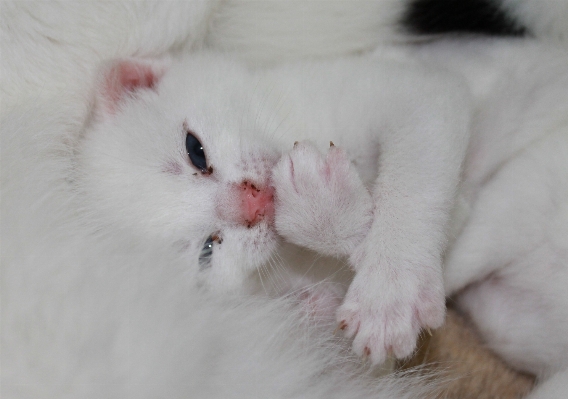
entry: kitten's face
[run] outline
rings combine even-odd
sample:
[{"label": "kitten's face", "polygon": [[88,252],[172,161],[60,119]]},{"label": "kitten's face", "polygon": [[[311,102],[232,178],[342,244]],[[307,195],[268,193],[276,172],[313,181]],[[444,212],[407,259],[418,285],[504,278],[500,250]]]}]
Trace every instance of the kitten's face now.
[{"label": "kitten's face", "polygon": [[270,183],[270,172],[280,154],[267,144],[264,131],[270,122],[270,116],[259,107],[253,91],[254,85],[246,71],[226,66],[226,60],[211,61],[206,57],[168,66],[137,61],[122,61],[109,66],[100,81],[95,116],[81,143],[79,156],[80,186],[90,209],[105,227],[171,245],[173,251],[180,251],[197,274],[212,286],[225,288],[238,285],[249,272],[267,261],[276,247],[276,235],[272,226],[272,189]]}]

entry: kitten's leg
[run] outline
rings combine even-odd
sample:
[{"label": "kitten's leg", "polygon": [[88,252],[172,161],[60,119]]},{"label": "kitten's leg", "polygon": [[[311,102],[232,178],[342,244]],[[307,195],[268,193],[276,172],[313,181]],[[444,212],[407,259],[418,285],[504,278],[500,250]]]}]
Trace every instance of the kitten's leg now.
[{"label": "kitten's leg", "polygon": [[[349,161],[337,147],[332,147],[325,157],[310,143],[300,143],[278,163],[273,172],[273,181],[276,187],[275,220],[277,231],[289,241],[327,255],[350,256],[350,262],[357,272],[344,303],[338,313],[341,328],[350,336],[356,335],[353,348],[361,355],[370,356],[375,363],[383,362],[390,350],[399,357],[408,356],[414,348],[416,338],[421,326],[435,327],[441,324],[444,313],[444,297],[440,270],[441,244],[443,240],[443,223],[436,224],[426,206],[413,212],[411,198],[405,200],[397,195],[392,201],[403,205],[407,214],[397,215],[395,203],[387,203],[389,196],[379,198],[384,200],[380,210],[373,211],[373,199],[359,179]],[[392,197],[396,192],[385,189]],[[395,218],[394,222],[388,220],[389,216]]]},{"label": "kitten's leg", "polygon": [[[276,226],[281,234],[299,244],[327,254],[348,256],[356,275],[338,312],[338,321],[348,336],[354,336],[354,351],[369,356],[374,363],[383,362],[390,352],[400,358],[412,354],[420,328],[436,328],[443,322],[445,306],[441,266],[441,259],[446,240],[446,231],[467,142],[470,108],[469,98],[459,83],[446,76],[434,78],[429,74],[414,74],[414,70],[390,73],[383,68],[357,71],[352,68],[353,80],[347,81],[333,118],[337,128],[351,144],[356,140],[361,145],[378,145],[380,149],[378,177],[371,195],[371,209],[365,188],[350,170],[347,162],[333,166],[316,151],[306,146],[295,150],[279,164],[281,171],[277,173]],[[355,125],[363,132],[372,132],[367,137],[345,136]],[[291,218],[285,224],[290,228],[286,231],[278,220],[284,211]],[[285,190],[280,185],[280,181],[288,181]],[[325,171],[341,170],[337,175]],[[338,233],[345,230],[351,233],[342,235]]]},{"label": "kitten's leg", "polygon": [[417,336],[421,329],[437,328],[444,322],[445,306],[442,272],[442,253],[446,244],[449,216],[454,200],[468,138],[470,111],[469,96],[459,81],[447,76],[442,77],[428,74],[398,76],[398,84],[386,86],[389,91],[370,95],[359,115],[372,115],[371,110],[382,106],[370,123],[370,131],[374,132],[380,148],[378,175],[373,192],[373,220],[368,235],[348,258],[356,273],[343,304],[338,311],[338,321],[348,336],[354,336],[353,348],[359,354],[369,356],[374,363],[381,363],[390,353],[399,358],[409,356],[415,348]]},{"label": "kitten's leg", "polygon": [[[313,250],[318,253],[337,257],[348,256],[364,238],[368,232],[372,221],[372,200],[369,192],[362,182],[344,151],[331,143],[327,153],[323,154],[310,142],[295,143],[293,149],[280,160],[273,170],[272,181],[277,189],[275,201],[275,222],[278,233],[286,238],[288,242]],[[335,314],[345,295],[345,291],[341,285],[325,280],[316,281],[303,275],[290,275],[285,278],[289,285],[281,288],[280,294],[296,295],[300,300],[300,305],[309,317],[330,321],[329,317],[335,318]]]}]

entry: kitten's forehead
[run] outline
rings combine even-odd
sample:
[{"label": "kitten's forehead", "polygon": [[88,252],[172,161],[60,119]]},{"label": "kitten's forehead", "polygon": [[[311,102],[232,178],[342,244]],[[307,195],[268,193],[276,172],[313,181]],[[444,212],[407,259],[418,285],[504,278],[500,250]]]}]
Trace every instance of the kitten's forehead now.
[{"label": "kitten's forehead", "polygon": [[264,132],[272,128],[269,122],[278,123],[281,118],[275,117],[275,110],[282,107],[284,93],[280,92],[277,85],[270,81],[261,73],[249,70],[235,60],[218,55],[206,54],[199,56],[193,56],[173,64],[163,78],[158,89],[160,100],[165,108],[165,112],[178,115],[184,115],[195,124],[195,128],[204,130],[208,129],[216,131],[220,134],[228,134],[243,137],[252,136],[256,140],[262,137]]},{"label": "kitten's forehead", "polygon": [[278,118],[274,118],[272,107],[258,88],[260,78],[232,60],[217,56],[193,57],[174,64],[165,76],[158,89],[158,95],[155,99],[156,107],[161,108],[161,112],[171,124],[184,127],[195,135],[203,144],[206,154],[218,164],[222,163],[234,166],[226,171],[239,173],[241,166],[246,166],[253,162],[275,157],[272,147],[276,145],[267,131],[274,130],[270,125],[278,123]]},{"label": "kitten's forehead", "polygon": [[228,112],[229,110],[246,109],[246,99],[254,89],[253,83],[255,79],[243,66],[229,59],[212,56],[195,56],[172,64],[160,83],[159,92],[164,101],[170,101],[170,106],[175,107],[175,103],[185,106],[187,105],[210,112],[215,110]]}]

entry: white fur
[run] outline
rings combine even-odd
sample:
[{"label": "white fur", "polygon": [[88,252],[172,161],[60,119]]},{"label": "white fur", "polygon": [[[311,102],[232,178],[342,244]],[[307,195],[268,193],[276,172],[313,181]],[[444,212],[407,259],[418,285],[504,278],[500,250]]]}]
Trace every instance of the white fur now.
[{"label": "white fur", "polygon": [[73,158],[76,135],[80,125],[69,119],[69,110],[54,104],[42,104],[11,114],[2,120],[2,376],[2,398],[136,398],[170,397],[221,398],[279,397],[318,398],[413,398],[423,390],[411,381],[379,380],[361,368],[359,362],[345,354],[345,345],[331,334],[330,319],[297,309],[295,300],[268,301],[262,298],[212,295],[197,288],[193,276],[198,268],[196,259],[181,257],[159,243],[141,242],[121,229],[94,230],[81,216],[82,200],[73,181],[76,169]]},{"label": "white fur", "polygon": [[[324,57],[370,50],[381,44],[406,43],[423,39],[408,34],[401,26],[401,21],[412,0],[314,1],[284,1],[256,2],[237,0],[229,0],[216,9],[211,20],[211,29],[205,39],[205,43],[212,48],[220,50],[238,51],[245,60],[271,65],[276,61],[289,61],[309,57]],[[502,10],[518,25],[526,28],[529,36],[534,36],[543,41],[553,41],[564,46],[568,37],[568,3],[564,0],[493,0],[494,4]]]},{"label": "white fur", "polygon": [[[241,286],[248,273],[266,263],[275,251],[277,238],[270,224],[264,221],[252,227],[226,216],[238,211],[226,211],[240,206],[232,188],[248,181],[263,189],[273,185],[276,197],[276,228],[287,240],[325,254],[345,256],[357,273],[337,316],[349,336],[355,336],[354,347],[357,353],[369,352],[374,363],[384,362],[390,350],[399,358],[411,354],[420,328],[436,328],[443,322],[444,306],[441,266],[447,223],[466,147],[470,103],[459,82],[430,70],[365,59],[354,59],[277,68],[266,73],[250,72],[227,57],[196,54],[179,63],[173,63],[154,90],[141,90],[118,105],[116,113],[97,115],[86,131],[78,149],[77,166],[80,172],[76,184],[93,221],[101,229],[114,225],[133,230],[130,234],[186,248],[184,252],[195,258],[207,237],[217,233],[224,243],[214,246],[210,268],[199,275],[212,287],[223,290]],[[318,166],[319,151],[300,144],[278,164],[272,177],[269,172],[293,141],[308,139],[318,143],[332,141],[345,149],[349,158],[363,165],[377,164],[379,172],[369,183],[370,196],[362,183],[350,186],[342,182],[355,177],[354,171],[343,177],[336,165]],[[184,151],[186,126],[200,139],[213,172],[205,176],[193,167]],[[165,171],[171,162],[177,165],[180,172],[174,175]],[[334,160],[349,169],[348,158]],[[321,180],[334,187],[331,193]],[[322,204],[322,198],[335,200]],[[278,111],[286,111],[283,120]],[[343,240],[350,235],[348,246]]]},{"label": "white fur", "polygon": [[[367,194],[342,183],[343,177],[318,170],[317,161],[305,161],[315,155],[298,153],[301,148],[292,151],[289,162],[285,157],[276,168],[274,182],[278,194],[287,179],[292,179],[302,203],[294,199],[286,204],[277,202],[276,225],[280,233],[293,242],[328,254],[331,240],[325,235],[332,231],[351,232],[352,226],[346,227],[347,220],[356,225],[358,232],[341,255],[347,256],[356,273],[337,318],[348,336],[354,336],[354,348],[357,353],[370,355],[373,362],[382,362],[391,350],[398,357],[408,356],[414,348],[416,337],[421,328],[436,328],[443,320],[443,298],[440,270],[442,249],[445,243],[445,229],[466,144],[470,108],[467,96],[461,91],[459,81],[425,70],[408,68],[402,65],[382,62],[365,66],[345,65],[337,91],[342,95],[332,94],[335,77],[320,72],[302,84],[311,104],[301,104],[318,118],[307,125],[307,133],[322,142],[326,137],[345,148],[351,160],[368,174],[378,169],[378,173],[368,182],[372,202],[365,206],[357,205],[350,211],[341,205],[349,195],[362,202]],[[315,211],[319,222],[299,231],[296,226],[314,219],[306,215]],[[284,219],[297,221],[289,234],[281,227]],[[291,160],[294,171],[290,176],[280,172]],[[340,234],[335,237],[336,252],[345,244]],[[318,180],[328,181],[334,192],[318,184]],[[332,125],[320,127],[321,120],[331,120]],[[373,212],[358,222],[359,215],[368,213],[370,208]],[[341,167],[331,164],[336,172]],[[309,116],[302,116],[302,120],[309,120]],[[329,201],[333,194],[336,201]]]},{"label": "white fur", "polygon": [[401,42],[409,39],[397,24],[406,6],[406,0],[354,1],[280,1],[260,2],[236,0],[228,0],[214,12],[210,29],[205,39],[206,45],[211,48],[224,51],[234,51],[245,60],[265,64],[309,58],[334,56],[370,50],[383,42]]},{"label": "white fur", "polygon": [[84,93],[91,84],[97,66],[102,60],[128,56],[159,56],[173,52],[184,52],[202,47],[238,52],[244,60],[269,63],[306,57],[338,55],[371,49],[383,40],[388,41],[397,34],[396,20],[403,11],[403,2],[398,0],[353,2],[333,1],[320,2],[225,0],[184,0],[163,2],[147,1],[53,1],[3,1],[0,26],[2,58],[1,94],[4,108],[24,103],[30,98],[47,98],[63,90],[78,97],[77,102],[84,102]]},{"label": "white fur", "polygon": [[[205,42],[214,47],[241,49],[245,58],[260,60],[264,51],[255,50],[263,46],[251,38],[269,37],[260,33],[257,27],[243,29],[244,34],[235,36],[235,41],[214,30],[209,39],[204,38],[204,29],[214,12],[220,11],[214,20],[220,32],[238,32],[241,18],[247,18],[248,14],[230,11],[224,14],[214,3],[188,3],[161,8],[148,12],[149,4],[143,4],[138,8],[131,3],[113,3],[112,9],[100,7],[95,3],[70,6],[66,3],[51,3],[35,9],[39,5],[21,2],[10,4],[3,2],[2,7],[2,97],[3,113],[14,105],[26,103],[31,98],[43,97],[52,100],[54,93],[65,89],[69,96],[57,109],[62,109],[66,112],[64,118],[56,123],[68,126],[69,130],[76,133],[79,129],[77,124],[82,122],[90,97],[85,90],[91,83],[96,64],[102,59],[113,56],[150,55],[154,56],[164,54],[173,48],[182,47],[189,47]],[[12,124],[5,128],[6,120],[2,123],[2,189],[3,193],[2,220],[3,259],[2,264],[3,339],[13,339],[20,343],[19,330],[11,330],[16,324],[6,324],[4,313],[8,314],[9,323],[12,316],[21,312],[24,320],[26,313],[19,307],[13,308],[5,306],[6,303],[14,303],[13,299],[9,301],[5,298],[36,297],[29,302],[23,301],[17,303],[35,313],[36,305],[42,311],[57,312],[63,309],[51,301],[53,289],[46,290],[47,306],[40,305],[42,298],[36,289],[36,282],[26,281],[38,268],[38,259],[45,260],[46,266],[46,274],[38,273],[37,280],[40,287],[47,281],[52,281],[57,286],[59,279],[50,277],[53,270],[57,270],[58,264],[62,271],[66,269],[64,265],[75,264],[77,259],[89,258],[88,244],[82,243],[74,251],[73,239],[68,244],[70,249],[67,256],[54,248],[53,241],[58,233],[52,226],[59,226],[63,223],[75,223],[74,219],[61,209],[68,203],[68,199],[49,195],[42,184],[51,182],[52,177],[57,180],[63,178],[59,173],[51,174],[53,165],[33,172],[19,174],[22,171],[29,171],[23,166],[33,161],[23,157],[26,162],[20,163],[16,157],[7,157],[16,148],[33,148],[39,153],[45,149],[42,144],[50,140],[41,141],[42,135],[37,136],[39,141],[30,140],[21,145],[4,134],[9,131],[25,136],[33,132],[46,131],[41,129],[43,122],[50,119],[41,117],[42,110],[37,118],[39,126],[29,126],[22,122],[31,114],[27,114],[22,121],[12,114],[9,118]],[[527,149],[527,141],[519,140],[512,153],[507,147],[507,138],[500,143],[492,142],[487,148],[496,152],[488,158],[491,162],[483,162],[484,167],[472,169],[481,179],[471,186],[478,191],[479,201],[471,202],[471,190],[464,191],[467,200],[462,201],[468,206],[474,208],[472,215],[479,209],[479,217],[472,217],[461,240],[457,243],[455,248],[464,248],[453,253],[471,254],[471,244],[478,244],[468,238],[467,230],[484,229],[488,226],[501,226],[486,217],[483,208],[490,212],[498,201],[491,200],[492,196],[502,200],[505,195],[510,195],[503,189],[509,185],[516,188],[516,183],[507,183],[516,181],[518,174],[529,174],[520,191],[532,193],[530,179],[542,184],[540,174],[531,175],[526,172],[533,169],[533,162],[537,159],[535,166],[548,171],[552,167],[555,172],[551,175],[552,182],[543,185],[544,192],[550,191],[552,201],[548,203],[538,195],[515,213],[499,213],[506,223],[513,219],[515,223],[524,221],[515,217],[519,215],[530,215],[534,204],[538,205],[536,209],[548,210],[552,204],[558,216],[556,222],[545,225],[541,231],[554,247],[561,250],[557,252],[548,249],[543,258],[548,260],[547,265],[560,261],[560,266],[565,265],[565,234],[564,230],[566,216],[564,211],[555,204],[565,199],[561,177],[555,180],[555,173],[564,169],[564,150],[565,130],[561,115],[566,115],[562,101],[554,102],[557,95],[551,94],[553,113],[548,108],[549,102],[544,102],[544,113],[535,113],[536,119],[526,118],[530,121],[539,121],[536,128],[526,130],[540,132],[558,124],[558,140],[554,142],[545,140],[533,149]],[[517,364],[529,364],[528,368],[546,375],[564,367],[565,362],[557,348],[565,343],[562,339],[564,332],[561,321],[567,319],[560,313],[565,307],[565,295],[557,290],[535,289],[535,280],[548,288],[550,280],[557,283],[559,287],[566,286],[556,273],[548,280],[541,278],[546,275],[538,273],[534,280],[520,282],[540,296],[544,293],[547,301],[551,301],[553,310],[547,313],[538,308],[538,315],[544,314],[547,318],[545,322],[558,327],[548,334],[554,338],[553,343],[547,346],[544,338],[535,344],[532,333],[536,330],[527,330],[527,334],[516,335],[517,339],[524,339],[514,350],[522,352],[515,354],[510,351],[505,355],[509,360],[524,356],[523,348],[526,343],[526,337],[531,338],[529,347],[534,347],[536,355],[528,359],[512,360]],[[506,2],[512,10],[522,17],[535,32],[542,37],[551,35],[561,39],[565,37],[566,19],[561,17],[554,20],[554,16],[565,15],[564,4],[560,2],[552,2],[545,8],[531,1]],[[440,58],[443,63],[454,63],[459,72],[477,70],[470,65],[472,59],[491,65],[490,69],[478,74],[466,72],[466,77],[473,77],[473,93],[479,93],[479,87],[483,87],[482,94],[491,91],[491,85],[486,84],[496,78],[509,77],[510,70],[505,68],[504,72],[487,72],[497,65],[525,65],[523,61],[527,53],[518,50],[515,61],[507,63],[506,58],[492,55],[469,47],[466,56],[462,59],[453,56]],[[63,358],[51,357],[57,361],[48,363],[45,368],[57,375],[59,367],[70,367],[78,360],[76,346],[67,347],[64,342],[53,345],[40,344],[36,347],[60,353],[68,353],[57,349],[67,348],[69,356]],[[61,146],[61,139],[54,142],[55,147],[48,147],[57,154],[55,164],[64,163],[65,157],[71,157],[69,144],[74,142],[78,138],[74,134],[70,134]],[[322,46],[319,40],[312,49],[319,55],[327,55],[361,49],[361,43],[347,40],[340,46],[343,50],[338,50],[332,46],[323,46],[324,52],[318,52]],[[499,166],[503,150],[511,157],[517,151],[521,151],[525,156],[514,157],[509,166],[503,168],[502,172],[491,163],[496,161]],[[499,106],[504,99],[496,95],[494,103],[488,101],[485,112],[497,114],[487,121],[499,120]],[[8,346],[3,344],[3,390],[5,385],[6,368],[4,359],[9,358],[12,362],[19,358],[18,354],[6,350]],[[362,18],[357,26],[364,31],[368,21],[375,21],[373,13],[360,13]],[[328,23],[322,24],[322,37],[338,28],[331,17]],[[22,244],[22,239],[27,243],[32,241],[28,236],[30,231],[39,238],[37,250],[31,251],[28,244]],[[485,269],[483,273],[470,273],[468,277],[454,286],[457,287],[484,275],[492,270]],[[31,379],[35,381],[36,373],[41,366],[35,369],[28,364],[25,357],[22,361],[24,373],[32,373]],[[494,252],[486,252],[488,258],[478,257],[479,261],[476,266],[494,263]],[[367,172],[374,169],[365,165],[360,172],[363,181],[369,181],[374,173]],[[491,184],[489,179],[486,190],[477,186],[484,183],[483,176],[491,176],[495,181],[502,179],[502,183]],[[310,53],[299,45],[291,58],[305,56]],[[491,342],[491,334],[493,315],[482,316],[489,326],[487,336]],[[547,86],[553,92],[563,93],[563,86],[555,82]],[[163,20],[171,21],[173,17],[180,22],[168,25],[174,30],[165,32]],[[552,356],[552,366],[547,359],[542,361],[542,353],[551,353],[557,357]],[[82,297],[92,300],[99,297],[86,290]],[[560,384],[566,379],[555,377],[549,381],[554,384]],[[147,261],[144,250],[134,247],[141,251],[140,260],[141,264]],[[79,278],[70,274],[67,287],[74,287],[73,278]],[[95,315],[91,321],[86,320],[84,325],[104,319]],[[43,317],[38,318],[40,324],[47,320],[60,320],[56,318]],[[539,65],[539,55],[532,54],[534,65]],[[389,10],[395,10],[392,14],[386,13],[383,15],[395,15],[399,6],[395,5]],[[543,333],[542,325],[540,321],[533,326]],[[19,179],[25,189],[9,189],[9,187],[19,186]],[[493,346],[499,352],[501,346],[498,341],[494,341]],[[40,342],[44,337],[34,338],[25,342]],[[278,107],[278,112],[286,114],[286,106]],[[20,262],[9,263],[16,259],[26,259],[19,268]],[[122,243],[122,239],[113,236],[108,239]],[[556,66],[551,69],[553,75],[562,68]],[[277,35],[266,40],[269,43],[281,36]],[[495,53],[499,54],[508,44],[502,48],[496,47]],[[506,126],[510,119],[502,118],[501,122]],[[72,304],[74,300],[64,300],[61,304]],[[533,223],[542,223],[537,214]],[[374,39],[369,39],[364,46],[370,46]],[[291,42],[287,39],[282,39],[283,46]],[[139,37],[131,40],[137,32],[142,32]],[[511,247],[507,246],[507,255],[510,256]],[[514,249],[520,247],[519,241],[511,243],[517,245]],[[491,288],[491,284],[485,284],[483,289]],[[58,325],[58,321],[54,321],[50,328]],[[58,333],[57,340],[63,340],[62,335]],[[514,255],[521,266],[520,256]],[[48,201],[54,201],[57,206],[50,205]],[[5,331],[12,331],[13,335],[6,335]],[[249,7],[249,3],[243,3],[243,8]],[[74,167],[69,165],[56,165],[60,167]],[[492,128],[485,131],[491,136]],[[490,250],[503,249],[489,246]],[[140,369],[148,366],[141,362]],[[196,16],[188,22],[188,16]],[[55,184],[53,189],[57,189],[61,185]],[[179,7],[184,7],[185,12],[181,12]],[[117,40],[117,36],[122,38],[126,41]],[[493,177],[492,172],[500,171]],[[522,230],[524,223],[515,234]],[[108,21],[104,28],[99,27]],[[73,322],[69,325],[82,325]],[[451,48],[451,52],[455,52],[456,48]],[[477,237],[474,233],[468,237]],[[96,262],[96,255],[91,255]],[[544,385],[542,392],[547,392]],[[64,20],[65,24],[56,22]],[[517,112],[516,116],[525,114]],[[15,205],[7,207],[6,203]],[[449,272],[447,280],[452,277]],[[65,104],[73,104],[70,108]],[[529,262],[528,256],[524,263]],[[36,110],[30,115],[36,115]],[[65,241],[70,238],[65,235]],[[47,240],[42,245],[41,240]],[[133,244],[127,243],[127,248]],[[33,356],[33,351],[27,354]],[[80,375],[83,371],[74,373]],[[293,31],[300,32],[301,28]],[[558,157],[552,156],[556,152]],[[5,201],[9,197],[11,202]],[[489,242],[484,240],[480,244]],[[39,357],[46,360],[46,356]],[[13,248],[8,251],[4,248]],[[67,257],[61,260],[62,255]],[[373,32],[368,37],[373,37]],[[83,370],[79,367],[75,370]]]},{"label": "white fur", "polygon": [[[25,103],[30,98],[48,98],[54,93],[64,90],[75,94],[79,103],[84,99],[83,95],[92,80],[96,65],[104,59],[128,56],[154,56],[206,47],[217,50],[237,52],[243,60],[255,63],[269,64],[306,58],[335,56],[370,50],[382,43],[400,43],[418,40],[403,31],[399,23],[410,0],[350,1],[307,1],[185,0],[163,2],[143,1],[114,1],[110,2],[49,0],[45,1],[3,1],[0,28],[2,59],[1,91],[4,110],[11,106]],[[505,11],[541,39],[564,42],[568,34],[568,8],[564,0],[498,0]]]},{"label": "white fur", "polygon": [[4,110],[16,105],[25,104],[27,100],[41,98],[48,99],[55,93],[64,91],[69,95],[77,95],[77,103],[85,103],[85,94],[91,86],[95,71],[102,60],[122,56],[158,56],[179,47],[190,48],[202,42],[208,18],[218,2],[214,0],[176,1],[167,2],[139,1],[106,2],[56,1],[2,1],[1,26],[2,74],[1,79],[2,98]]},{"label": "white fur", "polygon": [[[476,112],[472,127],[472,136],[465,165],[461,193],[461,209],[466,211],[465,221],[454,227],[455,240],[446,257],[445,278],[446,294],[455,297],[458,303],[472,318],[488,345],[516,368],[536,374],[543,380],[556,373],[562,374],[568,365],[568,293],[568,149],[568,53],[562,48],[524,41],[488,41],[478,42],[444,42],[411,50],[410,54],[464,74],[476,96]],[[535,393],[535,397],[560,397],[548,392],[567,392],[566,378],[554,377]]]},{"label": "white fur", "polygon": [[[183,369],[178,358],[187,343],[179,338],[201,339],[186,326],[192,318],[171,310],[177,301],[200,301],[185,297],[201,283],[223,292],[243,285],[249,273],[269,262],[278,241],[270,224],[264,221],[252,227],[227,219],[215,208],[231,186],[249,180],[259,187],[274,186],[278,198],[281,184],[269,171],[295,139],[333,140],[357,158],[362,167],[376,162],[377,147],[382,157],[378,186],[398,193],[410,182],[427,217],[412,209],[414,201],[382,202],[379,210],[401,222],[402,214],[414,216],[407,228],[427,228],[429,239],[401,261],[391,256],[387,263],[365,270],[372,276],[382,271],[381,267],[407,267],[410,274],[425,255],[422,250],[434,256],[429,275],[439,285],[415,286],[414,282],[390,277],[390,283],[399,284],[401,292],[372,292],[382,281],[378,280],[358,289],[352,302],[363,300],[366,314],[349,307],[363,322],[394,329],[393,334],[371,342],[362,327],[357,339],[364,344],[354,347],[360,353],[369,347],[373,363],[384,360],[389,345],[398,351],[412,351],[417,330],[413,324],[408,335],[405,323],[441,323],[441,317],[433,321],[383,320],[381,302],[397,301],[402,309],[423,305],[420,292],[441,294],[440,260],[447,209],[455,190],[461,157],[451,153],[464,147],[469,104],[457,81],[444,82],[435,71],[359,58],[284,67],[266,72],[252,72],[228,57],[210,54],[194,55],[181,62],[172,62],[156,86],[127,93],[110,107],[104,100],[108,79],[97,80],[95,107],[83,130],[80,106],[70,112],[63,107],[52,116],[42,110],[21,116],[11,116],[3,125],[3,148],[16,149],[1,158],[9,164],[3,191],[12,201],[4,205],[3,228],[10,232],[3,240],[18,253],[3,252],[10,287],[3,291],[12,305],[8,307],[8,333],[3,335],[7,346],[24,349],[23,365],[5,378],[16,391],[37,375],[46,363],[48,380],[58,381],[54,388],[41,384],[37,391],[47,390],[49,398],[62,384],[79,396],[92,394],[91,382],[100,381],[115,395],[108,382],[124,374],[129,379],[115,388],[137,391],[137,377],[159,390],[164,389],[161,375],[149,376],[154,357],[164,358],[165,380],[193,374]],[[213,173],[205,176],[192,166],[183,147],[188,128],[200,138]],[[304,309],[322,315],[318,307],[337,307],[336,290],[308,290]],[[389,170],[388,160],[403,155],[420,143],[425,134],[433,151],[408,159],[406,166]],[[210,234],[219,234],[223,243],[216,243],[209,267],[202,269],[197,265],[203,243]],[[406,234],[401,224],[394,237],[386,231],[376,241],[404,247]],[[30,341],[19,339],[18,325],[32,322],[39,335]],[[163,75],[164,61],[127,61],[141,63],[152,68],[157,77]],[[175,340],[175,357],[157,343],[148,344],[153,339]],[[298,156],[309,170],[317,151]],[[336,208],[323,209],[331,219],[322,228],[333,227]],[[177,332],[173,338],[166,332],[152,330],[162,323]],[[437,314],[443,316],[443,295],[434,298]],[[277,207],[277,214],[303,215],[301,211]],[[323,194],[312,185],[309,207]],[[351,188],[341,186],[341,175],[331,175],[340,193]],[[57,291],[70,296],[72,302],[57,303]],[[279,289],[296,290],[296,282],[282,282]],[[318,237],[309,231],[304,238],[318,247]],[[364,223],[364,233],[372,232],[375,218]],[[102,359],[94,361],[91,348],[100,348]],[[7,364],[15,363],[19,355],[7,352]],[[36,280],[21,279],[39,267]],[[364,134],[345,134],[356,124]],[[87,360],[87,369],[66,367]],[[130,345],[148,350],[133,356]],[[440,99],[432,103],[427,96],[439,91]],[[411,175],[418,170],[425,173],[419,182]],[[233,197],[232,203],[220,202],[224,206],[241,206]],[[451,87],[455,94],[444,96],[442,90]],[[127,319],[126,326],[115,325],[122,316]],[[357,189],[371,199],[362,183]],[[402,344],[396,333],[407,334]],[[264,368],[278,369],[265,360]],[[425,165],[436,169],[431,177]],[[284,385],[296,385],[292,376]],[[117,69],[104,67],[103,74]],[[223,381],[223,373],[212,378]],[[348,168],[347,159],[338,159]],[[392,179],[381,184],[381,177]]]},{"label": "white fur", "polygon": [[539,39],[548,39],[564,45],[568,39],[568,2],[561,0],[500,0],[503,9],[525,26]]}]

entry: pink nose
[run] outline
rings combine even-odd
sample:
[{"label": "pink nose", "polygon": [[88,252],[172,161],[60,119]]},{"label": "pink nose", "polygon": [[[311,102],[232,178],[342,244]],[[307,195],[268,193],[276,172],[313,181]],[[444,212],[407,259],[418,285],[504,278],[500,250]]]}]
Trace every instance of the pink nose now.
[{"label": "pink nose", "polygon": [[267,187],[263,189],[259,189],[253,184],[245,180],[240,186],[241,206],[241,212],[244,223],[250,227],[262,220],[266,218],[272,218],[274,211],[273,201],[274,193],[274,189],[271,187]]}]

